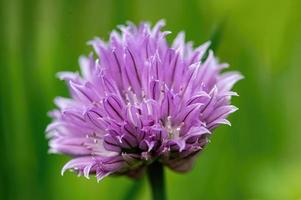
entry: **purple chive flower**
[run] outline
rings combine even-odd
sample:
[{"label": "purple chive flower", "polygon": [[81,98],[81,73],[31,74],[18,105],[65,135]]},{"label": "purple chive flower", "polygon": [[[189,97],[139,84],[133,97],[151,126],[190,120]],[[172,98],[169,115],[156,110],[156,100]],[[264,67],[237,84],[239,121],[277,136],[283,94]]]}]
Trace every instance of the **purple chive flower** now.
[{"label": "purple chive flower", "polygon": [[213,130],[221,124],[231,124],[226,118],[238,108],[230,104],[231,95],[236,97],[237,93],[231,91],[232,86],[243,77],[237,72],[220,73],[228,64],[220,64],[211,50],[205,62],[200,62],[209,46],[208,42],[194,49],[192,42],[185,43],[184,33],[180,32],[171,45],[167,44],[166,37],[170,32],[160,30],[164,25],[164,21],[159,21],[153,28],[147,22],[136,26],[130,23],[126,26],[119,26],[120,32],[113,30],[107,43],[97,38],[89,43],[96,53],[96,60],[92,53],[87,57],[80,57],[81,74],[69,72],[59,72],[59,78],[66,81],[70,90],[71,98],[56,97],[55,103],[59,108],[49,113],[53,120],[46,130],[49,138],[50,152],[66,154],[74,157],[62,168],[62,173],[71,168],[79,174],[88,178],[90,174],[96,174],[98,181],[109,175],[125,174],[133,177],[141,172],[145,167],[156,160],[176,171],[184,172],[190,169],[196,157],[206,145]]}]

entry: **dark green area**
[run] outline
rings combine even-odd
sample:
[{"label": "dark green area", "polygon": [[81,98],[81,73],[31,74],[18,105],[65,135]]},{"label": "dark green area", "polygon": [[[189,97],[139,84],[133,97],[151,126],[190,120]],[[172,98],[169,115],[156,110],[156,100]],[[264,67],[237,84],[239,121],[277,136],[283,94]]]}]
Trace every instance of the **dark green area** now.
[{"label": "dark green area", "polygon": [[[134,22],[149,21],[153,23],[162,18],[167,20],[167,29],[173,32],[168,39],[173,39],[178,31],[185,30],[188,40],[193,40],[197,46],[213,37],[219,41],[216,53],[221,61],[230,63],[230,70],[240,70],[246,78],[234,88],[241,96],[233,98],[233,103],[241,109],[231,116],[232,127],[221,127],[216,130],[210,144],[200,156],[194,169],[185,175],[166,170],[167,194],[170,200],[191,199],[214,200],[242,200],[246,199],[285,200],[301,199],[301,66],[301,0],[254,0],[250,1],[234,0],[158,0],[154,1],[138,0],[101,0],[1,0],[0,5],[0,158],[0,199],[41,200],[76,199],[123,199],[136,188],[140,188],[137,199],[150,200],[150,190],[145,180],[139,182],[140,187],[127,177],[117,177],[107,178],[98,184],[94,178],[87,180],[68,173],[62,177],[59,172],[68,158],[64,156],[47,154],[47,141],[43,132],[50,120],[45,114],[54,107],[52,101],[55,96],[68,96],[65,84],[55,78],[55,72],[68,70],[78,71],[78,57],[82,54],[88,54],[91,49],[85,43],[96,36],[108,39],[108,33],[117,25],[129,20]],[[223,23],[222,34],[218,31]]]}]

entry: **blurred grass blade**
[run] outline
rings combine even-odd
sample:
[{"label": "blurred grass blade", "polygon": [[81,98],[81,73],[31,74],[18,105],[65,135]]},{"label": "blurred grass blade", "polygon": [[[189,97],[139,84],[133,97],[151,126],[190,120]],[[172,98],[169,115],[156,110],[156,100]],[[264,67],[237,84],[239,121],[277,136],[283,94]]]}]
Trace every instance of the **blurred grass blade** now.
[{"label": "blurred grass blade", "polygon": [[134,180],[134,182],[128,190],[125,195],[123,200],[132,200],[137,199],[138,195],[140,190],[143,185],[143,179],[138,179],[140,180]]},{"label": "blurred grass blade", "polygon": [[207,58],[210,50],[214,50],[212,51],[216,52],[219,46],[224,32],[226,21],[226,19],[223,20],[215,25],[211,34],[210,39],[211,43],[206,52],[201,60],[203,63]]}]

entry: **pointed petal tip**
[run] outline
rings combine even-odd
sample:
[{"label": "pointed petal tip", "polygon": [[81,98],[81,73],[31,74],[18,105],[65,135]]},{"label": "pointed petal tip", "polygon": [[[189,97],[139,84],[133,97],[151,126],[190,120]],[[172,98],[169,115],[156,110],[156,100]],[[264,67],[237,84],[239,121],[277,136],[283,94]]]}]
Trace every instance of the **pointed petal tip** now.
[{"label": "pointed petal tip", "polygon": [[63,167],[61,171],[61,176],[63,176],[65,172],[66,170],[68,170]]},{"label": "pointed petal tip", "polygon": [[94,38],[88,41],[87,40],[87,45],[91,45],[92,46],[96,44],[97,43],[103,41],[98,37],[94,37]]},{"label": "pointed petal tip", "polygon": [[209,40],[207,41],[201,45],[205,48],[206,46],[206,49],[210,46],[212,42],[210,41],[212,40]]},{"label": "pointed petal tip", "polygon": [[55,77],[56,76],[59,80],[71,81],[69,80],[75,80],[79,79],[79,74],[80,73],[76,72],[63,71],[56,73]]},{"label": "pointed petal tip", "polygon": [[163,26],[167,25],[166,24],[166,19],[163,18],[159,20],[156,24]]},{"label": "pointed petal tip", "polygon": [[246,78],[245,77],[245,76],[241,74],[241,73],[236,71],[237,75],[237,79],[236,77],[237,81],[238,81]]}]

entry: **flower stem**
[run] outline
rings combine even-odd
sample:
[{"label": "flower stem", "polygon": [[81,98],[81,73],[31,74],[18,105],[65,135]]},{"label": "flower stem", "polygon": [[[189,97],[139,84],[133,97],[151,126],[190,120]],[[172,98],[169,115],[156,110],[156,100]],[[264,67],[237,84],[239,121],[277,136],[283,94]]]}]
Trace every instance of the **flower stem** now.
[{"label": "flower stem", "polygon": [[149,166],[147,171],[148,177],[150,183],[152,194],[152,199],[155,200],[166,200],[165,185],[164,169],[162,164],[160,162],[156,161],[150,165]]}]

